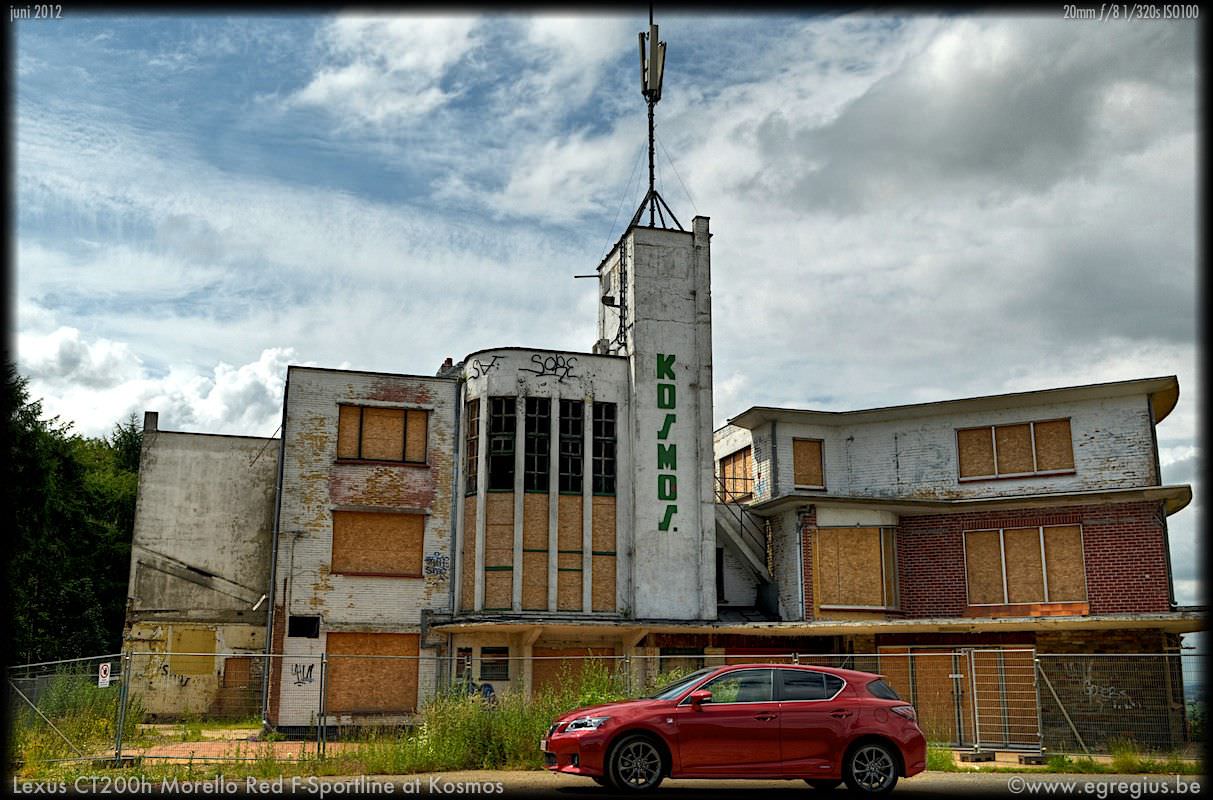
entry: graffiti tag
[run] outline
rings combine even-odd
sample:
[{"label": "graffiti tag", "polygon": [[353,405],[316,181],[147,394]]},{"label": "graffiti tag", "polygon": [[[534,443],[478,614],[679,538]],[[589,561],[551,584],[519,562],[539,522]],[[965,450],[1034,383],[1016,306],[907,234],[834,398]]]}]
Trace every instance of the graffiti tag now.
[{"label": "graffiti tag", "polygon": [[488,374],[499,366],[498,362],[503,358],[499,355],[494,355],[487,364],[482,363],[479,359],[473,359],[470,363],[469,367],[472,373],[472,378],[479,378]]},{"label": "graffiti tag", "polygon": [[1065,672],[1068,678],[1081,682],[1083,692],[1089,705],[1095,706],[1101,711],[1108,707],[1114,710],[1128,710],[1138,707],[1126,690],[1118,688],[1114,685],[1102,685],[1093,680],[1091,663],[1082,664],[1066,663]]},{"label": "graffiti tag", "polygon": [[428,577],[433,577],[441,579],[445,579],[449,573],[450,563],[450,556],[437,551],[425,556],[424,561],[424,574]]},{"label": "graffiti tag", "polygon": [[294,685],[299,686],[313,683],[314,679],[313,674],[315,664],[306,664],[296,663],[292,665],[292,673],[294,681]]},{"label": "graffiti tag", "polygon": [[556,376],[559,382],[563,382],[567,377],[577,377],[573,371],[577,361],[577,357],[568,357],[558,354],[543,356],[539,354],[533,354],[530,361],[535,365],[536,369],[520,367],[519,370],[531,373],[541,377],[551,375]]}]

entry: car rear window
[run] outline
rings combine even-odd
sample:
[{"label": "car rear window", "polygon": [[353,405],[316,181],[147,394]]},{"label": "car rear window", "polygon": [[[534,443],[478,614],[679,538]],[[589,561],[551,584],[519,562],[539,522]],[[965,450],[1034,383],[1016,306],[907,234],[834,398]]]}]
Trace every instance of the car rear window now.
[{"label": "car rear window", "polygon": [[844,682],[835,675],[806,670],[785,670],[779,670],[781,682],[780,699],[786,701],[811,700],[822,700],[831,698],[843,687]]},{"label": "car rear window", "polygon": [[879,698],[893,700],[901,700],[897,692],[882,679],[878,679],[867,684],[867,688],[870,694]]}]

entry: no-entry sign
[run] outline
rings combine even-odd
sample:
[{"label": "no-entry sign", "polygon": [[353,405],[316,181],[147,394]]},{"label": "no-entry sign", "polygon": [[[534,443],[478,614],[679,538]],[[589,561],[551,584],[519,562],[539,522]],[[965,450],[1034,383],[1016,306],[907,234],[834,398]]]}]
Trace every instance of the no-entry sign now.
[{"label": "no-entry sign", "polygon": [[110,682],[111,666],[109,662],[100,662],[98,670],[98,687],[105,688],[109,686]]}]

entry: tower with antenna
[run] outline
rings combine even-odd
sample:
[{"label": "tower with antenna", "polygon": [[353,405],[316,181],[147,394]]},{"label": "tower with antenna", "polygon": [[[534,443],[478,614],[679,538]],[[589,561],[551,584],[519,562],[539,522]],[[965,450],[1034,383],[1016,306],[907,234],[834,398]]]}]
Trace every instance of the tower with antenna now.
[{"label": "tower with antenna", "polygon": [[634,226],[640,223],[647,208],[648,214],[648,227],[657,227],[657,219],[661,220],[661,227],[684,230],[668,205],[656,190],[655,181],[655,107],[661,97],[667,43],[659,41],[659,27],[654,23],[652,8],[650,4],[648,33],[639,32],[639,41],[641,91],[647,106],[648,150],[648,190],[629,224]]}]

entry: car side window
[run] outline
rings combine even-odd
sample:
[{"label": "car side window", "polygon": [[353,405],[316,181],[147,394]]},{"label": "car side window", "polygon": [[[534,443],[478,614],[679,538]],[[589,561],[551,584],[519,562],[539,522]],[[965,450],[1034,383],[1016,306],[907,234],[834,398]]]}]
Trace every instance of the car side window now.
[{"label": "car side window", "polygon": [[743,670],[727,673],[716,678],[703,685],[700,689],[711,691],[712,695],[711,704],[760,702],[770,702],[772,698],[772,670]]},{"label": "car side window", "polygon": [[785,701],[814,700],[823,700],[830,699],[842,689],[844,682],[835,675],[808,670],[786,670],[779,670],[780,690],[780,700]]}]

